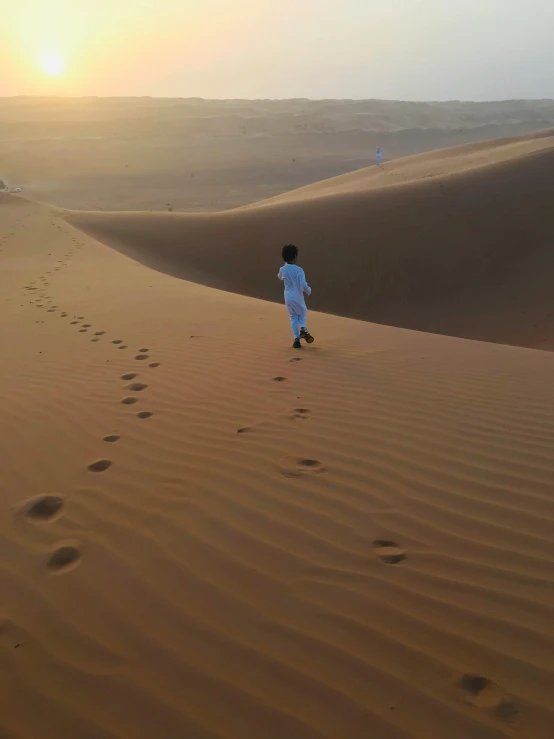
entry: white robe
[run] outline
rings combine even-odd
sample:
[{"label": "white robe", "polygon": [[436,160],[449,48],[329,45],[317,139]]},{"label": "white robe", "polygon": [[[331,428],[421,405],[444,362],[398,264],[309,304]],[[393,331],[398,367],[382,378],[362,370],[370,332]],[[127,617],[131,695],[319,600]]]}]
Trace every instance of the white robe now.
[{"label": "white robe", "polygon": [[280,270],[277,277],[284,282],[285,288],[285,304],[289,314],[292,328],[295,339],[300,337],[302,329],[306,329],[307,323],[307,310],[304,298],[304,294],[311,295],[311,290],[306,281],[304,271],[296,265],[286,263]]},{"label": "white robe", "polygon": [[284,293],[285,303],[290,313],[300,316],[305,314],[307,310],[304,298],[304,294],[311,295],[311,289],[306,281],[304,270],[296,265],[286,263],[280,270],[277,277],[284,282]]}]

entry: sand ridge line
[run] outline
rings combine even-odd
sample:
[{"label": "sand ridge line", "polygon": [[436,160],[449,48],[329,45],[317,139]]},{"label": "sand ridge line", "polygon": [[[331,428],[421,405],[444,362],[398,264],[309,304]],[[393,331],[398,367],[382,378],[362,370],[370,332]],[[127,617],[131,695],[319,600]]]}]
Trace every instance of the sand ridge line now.
[{"label": "sand ridge line", "polygon": [[[382,168],[367,167],[237,209],[213,213],[124,212],[65,212],[65,220],[107,245],[145,265],[185,280],[248,296],[281,303],[281,288],[272,276],[279,245],[293,240],[300,248],[300,260],[309,281],[318,286],[310,299],[313,310],[419,331],[554,351],[554,311],[550,310],[553,216],[551,206],[551,174],[554,163],[554,133],[456,147],[387,162]],[[248,270],[234,269],[235,254],[242,249],[257,256]],[[490,192],[498,194],[492,202]]]}]

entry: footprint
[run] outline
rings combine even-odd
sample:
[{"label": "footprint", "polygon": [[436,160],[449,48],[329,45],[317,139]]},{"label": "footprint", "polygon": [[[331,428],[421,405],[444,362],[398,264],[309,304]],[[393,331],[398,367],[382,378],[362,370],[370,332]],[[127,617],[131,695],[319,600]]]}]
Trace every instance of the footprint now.
[{"label": "footprint", "polygon": [[243,434],[252,431],[252,427],[250,426],[245,426],[245,427],[238,428],[236,433],[239,434]]},{"label": "footprint", "polygon": [[152,417],[153,413],[148,411],[142,411],[137,414],[137,415],[138,418],[142,419],[146,419]]},{"label": "footprint", "polygon": [[61,510],[64,504],[64,498],[53,495],[41,495],[30,499],[24,505],[22,509],[23,514],[29,519],[36,522],[45,522],[53,520]]},{"label": "footprint", "polygon": [[147,349],[139,349],[140,354],[141,353],[145,353],[149,351],[149,349],[145,348]]},{"label": "footprint", "polygon": [[68,314],[64,312],[65,313],[61,313],[61,317],[67,317]]},{"label": "footprint", "polygon": [[296,418],[304,420],[308,420],[310,417],[311,412],[309,409],[303,408],[297,408],[293,410],[293,417]]},{"label": "footprint", "polygon": [[101,459],[93,463],[88,466],[88,470],[92,472],[101,472],[105,471],[111,467],[113,463],[109,460],[105,459]]},{"label": "footprint", "polygon": [[80,332],[88,332],[88,329],[84,328],[83,328],[78,331]]},{"label": "footprint", "polygon": [[83,328],[90,328],[91,326],[91,324],[83,324]]},{"label": "footprint", "polygon": [[71,320],[70,325],[78,325],[79,323],[79,321],[75,320],[76,321],[72,321]]},{"label": "footprint", "polygon": [[129,381],[134,379],[138,376],[137,375],[136,373],[127,373],[122,376],[121,379]]},{"label": "footprint", "polygon": [[123,340],[117,339],[118,340],[113,340],[112,343],[116,345],[122,344],[123,342]]},{"label": "footprint", "polygon": [[387,540],[375,540],[373,543],[374,552],[385,564],[396,564],[406,559],[406,554],[404,549],[400,548],[396,542]]},{"label": "footprint", "polygon": [[83,316],[81,316],[76,318],[79,320],[84,320],[85,317]]},{"label": "footprint", "polygon": [[121,437],[117,435],[109,435],[103,438],[104,443],[105,442],[112,443],[119,441]]},{"label": "footprint", "polygon": [[118,345],[118,349],[126,349],[127,347],[127,345],[123,345],[123,344],[119,346]]},{"label": "footprint", "polygon": [[81,556],[80,550],[73,546],[61,546],[52,553],[47,562],[47,568],[53,572],[58,572],[66,571],[76,566],[80,562]]},{"label": "footprint", "polygon": [[147,384],[143,383],[134,383],[128,386],[128,388],[132,391],[139,392],[147,388],[148,386]]},{"label": "footprint", "polygon": [[327,471],[320,461],[317,460],[292,456],[289,456],[282,459],[279,464],[280,470],[285,477],[298,478],[308,474],[322,474]]},{"label": "footprint", "polygon": [[138,398],[131,396],[125,398],[120,402],[123,404],[128,405],[135,404],[138,400]]},{"label": "footprint", "polygon": [[48,312],[55,312],[55,309],[53,308],[51,308],[46,311]]},{"label": "footprint", "polygon": [[95,336],[101,336],[105,334],[107,332],[103,331],[97,331],[96,333],[95,331]]},{"label": "footprint", "polygon": [[159,367],[161,363],[157,362],[156,362],[149,364],[150,369],[151,368],[155,368]]},{"label": "footprint", "polygon": [[508,694],[498,685],[487,678],[477,674],[465,673],[459,681],[458,686],[464,691],[466,702],[477,708],[491,711],[497,718],[514,724],[518,717],[518,710]]},{"label": "footprint", "polygon": [[295,357],[291,359],[290,358],[289,362],[297,362],[302,361],[302,358],[300,357]]},{"label": "footprint", "polygon": [[278,383],[284,382],[288,379],[286,378],[281,376],[278,376],[273,378],[273,380],[276,382],[280,382]]},{"label": "footprint", "polygon": [[101,340],[98,338],[94,338],[90,340],[92,341],[90,342],[97,342]]},{"label": "footprint", "polygon": [[149,355],[145,354],[139,354],[135,356],[136,361],[137,360],[145,360],[149,358]]}]

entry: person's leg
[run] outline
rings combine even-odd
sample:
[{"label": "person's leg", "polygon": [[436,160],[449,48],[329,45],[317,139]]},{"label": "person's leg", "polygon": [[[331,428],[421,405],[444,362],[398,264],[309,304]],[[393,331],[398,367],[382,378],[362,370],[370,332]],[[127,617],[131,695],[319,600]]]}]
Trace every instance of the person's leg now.
[{"label": "person's leg", "polygon": [[295,340],[300,337],[300,333],[299,318],[293,309],[287,306],[287,311],[288,309],[292,329]]},{"label": "person's leg", "polygon": [[291,323],[294,337],[293,348],[297,349],[301,348],[301,340],[300,342],[301,333],[300,322],[298,316],[291,314]]},{"label": "person's leg", "polygon": [[291,319],[293,334],[295,339],[299,338],[300,336],[300,327],[299,320],[297,315],[294,315]]},{"label": "person's leg", "polygon": [[299,316],[300,324],[300,338],[304,339],[308,343],[313,343],[314,339],[308,331],[307,328],[307,310],[304,310],[302,314]]}]

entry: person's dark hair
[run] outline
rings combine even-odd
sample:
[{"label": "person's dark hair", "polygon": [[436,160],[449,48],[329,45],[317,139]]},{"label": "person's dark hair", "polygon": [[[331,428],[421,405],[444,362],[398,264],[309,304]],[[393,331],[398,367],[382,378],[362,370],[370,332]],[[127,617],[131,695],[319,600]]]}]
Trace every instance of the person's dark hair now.
[{"label": "person's dark hair", "polygon": [[285,262],[288,263],[292,262],[298,255],[298,248],[294,245],[290,244],[284,246],[282,250],[282,257]]}]

